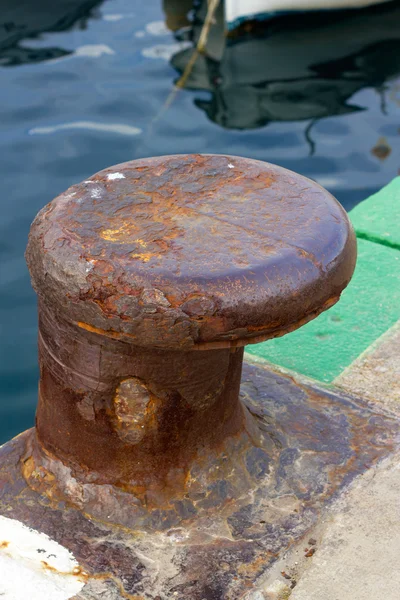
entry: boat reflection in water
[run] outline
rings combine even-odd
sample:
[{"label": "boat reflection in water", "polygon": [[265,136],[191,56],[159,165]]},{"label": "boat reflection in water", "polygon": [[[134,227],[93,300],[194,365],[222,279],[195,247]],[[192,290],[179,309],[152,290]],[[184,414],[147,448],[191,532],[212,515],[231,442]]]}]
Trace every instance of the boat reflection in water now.
[{"label": "boat reflection in water", "polygon": [[68,30],[74,25],[85,29],[88,18],[93,17],[95,7],[102,4],[103,0],[2,0],[0,15],[0,66],[12,66],[57,58],[71,54],[72,51],[57,47],[36,48],[30,47],[25,38],[35,38],[40,34],[47,32],[58,32]]},{"label": "boat reflection in water", "polygon": [[[382,94],[382,109],[384,110],[385,82],[400,74],[400,3],[394,2],[368,9],[331,14],[301,15],[277,18],[264,25],[262,30],[254,28],[249,32],[242,31],[227,39],[224,28],[223,11],[220,6],[210,30],[205,53],[199,54],[189,74],[188,68],[194,49],[186,49],[173,56],[171,63],[180,74],[184,73],[184,87],[194,90],[208,90],[212,98],[195,100],[196,105],[213,121],[226,128],[239,129],[257,128],[274,121],[315,121],[329,116],[342,115],[362,110],[359,106],[349,103],[349,99],[362,88],[373,87]],[[190,34],[195,45],[198,41],[206,13],[206,0],[195,12]],[[183,22],[177,17],[178,5],[186,8],[185,2],[165,0],[164,5],[169,26]]]}]

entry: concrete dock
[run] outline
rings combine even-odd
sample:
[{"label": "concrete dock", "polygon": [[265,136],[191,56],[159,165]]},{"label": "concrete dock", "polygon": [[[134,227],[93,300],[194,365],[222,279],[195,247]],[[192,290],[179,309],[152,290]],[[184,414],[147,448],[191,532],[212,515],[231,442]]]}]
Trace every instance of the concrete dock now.
[{"label": "concrete dock", "polygon": [[[325,382],[332,389],[343,390],[366,402],[400,422],[400,177],[351,211],[350,216],[358,238],[358,261],[354,278],[335,307],[288,338],[274,340],[248,348],[250,356],[258,362],[266,361],[296,378]],[[259,591],[249,597],[253,600],[339,600],[397,600],[400,596],[400,570],[397,563],[400,550],[400,453],[394,452],[355,479],[322,514],[316,527],[279,559],[264,581],[260,581]]]}]

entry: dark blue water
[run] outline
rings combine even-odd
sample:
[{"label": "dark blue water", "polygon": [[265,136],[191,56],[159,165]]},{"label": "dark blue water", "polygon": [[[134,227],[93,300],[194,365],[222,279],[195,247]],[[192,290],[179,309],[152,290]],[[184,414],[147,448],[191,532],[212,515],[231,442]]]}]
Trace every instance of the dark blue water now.
[{"label": "dark blue water", "polygon": [[236,154],[273,162],[318,180],[349,209],[393,178],[400,168],[400,3],[393,3],[377,10],[343,16],[327,25],[327,19],[272,23],[266,32],[224,42],[216,20],[206,55],[199,58],[183,89],[174,98],[169,98],[174,83],[191,58],[193,40],[197,40],[204,14],[200,8],[187,19],[185,15],[191,3],[186,0],[163,1],[169,26],[177,30],[175,34],[164,26],[163,6],[156,0],[110,0],[103,2],[75,0],[0,0],[0,149],[1,181],[0,257],[0,394],[0,441],[33,424],[37,387],[36,306],[23,256],[30,223],[39,209],[68,186],[109,165],[143,156],[191,152],[208,152]]}]

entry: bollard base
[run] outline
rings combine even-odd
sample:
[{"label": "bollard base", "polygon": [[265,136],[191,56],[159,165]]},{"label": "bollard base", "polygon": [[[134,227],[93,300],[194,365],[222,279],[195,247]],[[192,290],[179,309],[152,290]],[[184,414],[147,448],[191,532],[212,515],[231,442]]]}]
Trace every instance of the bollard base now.
[{"label": "bollard base", "polygon": [[[398,421],[393,415],[333,389],[322,389],[270,370],[266,366],[244,363],[241,397],[259,434],[248,435],[244,445],[233,445],[225,463],[231,466],[214,479],[214,488],[204,496],[180,500],[178,505],[147,511],[147,519],[135,520],[138,513],[137,499],[124,491],[124,512],[115,511],[116,499],[112,486],[96,486],[95,502],[90,497],[90,487],[81,490],[83,497],[73,502],[73,489],[69,500],[50,493],[58,488],[40,480],[44,474],[33,465],[30,448],[35,435],[34,430],[27,431],[3,446],[0,451],[0,514],[47,535],[70,551],[80,566],[66,578],[77,577],[84,584],[73,600],[128,598],[132,600],[240,600],[259,588],[258,580],[275,560],[314,526],[324,507],[356,476],[395,449]],[[237,495],[237,482],[242,477],[242,495]],[[101,495],[101,511],[94,510]],[[0,540],[1,551],[9,540]],[[34,488],[45,490],[41,495]],[[201,507],[193,513],[192,506]],[[223,463],[216,461],[215,469]]]}]

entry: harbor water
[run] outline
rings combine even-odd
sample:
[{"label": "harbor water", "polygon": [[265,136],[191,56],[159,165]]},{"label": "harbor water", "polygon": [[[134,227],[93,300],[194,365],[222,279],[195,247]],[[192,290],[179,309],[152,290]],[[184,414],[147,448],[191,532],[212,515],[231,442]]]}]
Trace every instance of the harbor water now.
[{"label": "harbor water", "polygon": [[37,212],[63,190],[107,166],[141,157],[180,153],[220,153],[238,155],[276,163],[315,180],[332,192],[348,211],[398,175],[400,159],[400,3],[396,1],[370,9],[331,17],[316,15],[290,19],[275,19],[263,28],[250,29],[228,39],[224,36],[222,5],[216,13],[205,52],[193,60],[194,46],[199,38],[205,16],[205,7],[185,0],[105,0],[37,0],[2,0],[0,15],[0,149],[1,180],[0,259],[0,443],[33,424],[37,390],[37,326],[36,301],[23,257],[30,224]]}]

